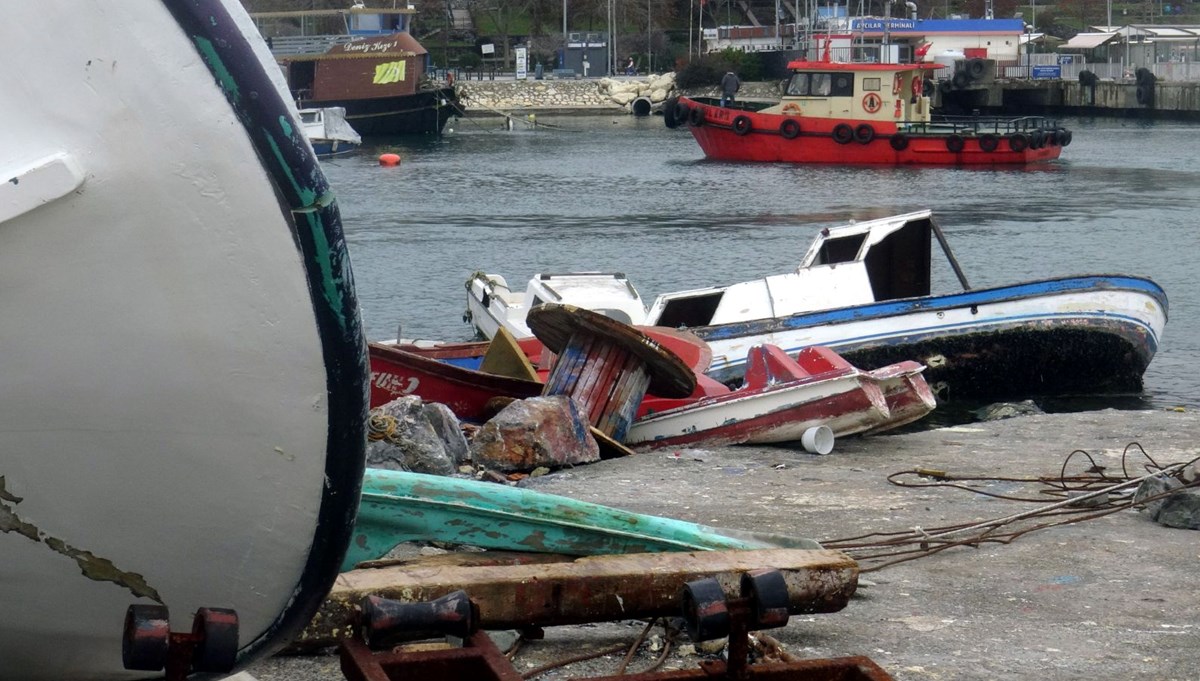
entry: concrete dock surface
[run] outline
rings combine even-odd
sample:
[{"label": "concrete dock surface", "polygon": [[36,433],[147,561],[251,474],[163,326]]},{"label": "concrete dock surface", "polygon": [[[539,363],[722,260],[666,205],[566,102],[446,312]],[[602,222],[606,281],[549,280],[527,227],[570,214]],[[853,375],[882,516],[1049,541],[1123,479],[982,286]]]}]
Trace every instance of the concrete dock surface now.
[{"label": "concrete dock surface", "polygon": [[[881,561],[859,558],[863,571],[858,592],[841,613],[794,616],[785,628],[767,631],[798,658],[822,658],[865,654],[896,679],[1200,679],[1200,532],[1162,527],[1137,510],[1123,510],[1101,517],[1029,532],[1010,542],[951,548],[934,555],[874,569]],[[831,540],[881,532],[900,532],[976,523],[1037,509],[1038,503],[1008,500],[950,487],[901,487],[888,482],[889,474],[919,468],[942,471],[953,477],[1004,478],[1058,478],[1069,456],[1067,475],[1082,475],[1094,462],[1073,451],[1084,450],[1110,476],[1122,477],[1123,452],[1128,477],[1144,476],[1148,462],[1137,446],[1162,466],[1200,457],[1200,415],[1194,412],[1105,410],[1070,414],[1043,414],[908,433],[838,440],[831,455],[816,456],[795,447],[732,447],[659,450],[567,470],[527,481],[529,488],[637,512],[665,516],[709,525]],[[592,649],[635,640],[643,625],[639,621],[547,628],[545,640],[526,643],[514,659],[519,672]],[[336,656],[271,658],[246,670],[259,680],[341,679]],[[540,679],[582,678],[615,674],[622,652],[541,675]],[[1060,501],[1035,484],[981,479],[965,484],[992,493]],[[672,651],[661,670],[695,668],[701,656]],[[628,666],[631,673],[646,669],[658,653],[644,646]],[[931,482],[930,478],[906,477],[911,482]]]}]

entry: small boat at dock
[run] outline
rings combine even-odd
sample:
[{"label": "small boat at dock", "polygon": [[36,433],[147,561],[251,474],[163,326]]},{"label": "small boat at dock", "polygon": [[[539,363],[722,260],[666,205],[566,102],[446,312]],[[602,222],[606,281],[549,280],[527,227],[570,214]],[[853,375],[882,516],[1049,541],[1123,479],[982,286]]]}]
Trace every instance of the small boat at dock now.
[{"label": "small boat at dock", "polygon": [[539,304],[564,302],[600,313],[626,324],[640,324],[645,317],[646,307],[640,295],[623,273],[578,272],[574,273],[538,273],[529,281],[524,292],[512,291],[502,275],[475,272],[465,284],[469,293],[466,317],[484,337],[492,338],[499,327],[504,327],[517,338],[533,336],[525,321],[526,313]]},{"label": "small boat at dock", "polygon": [[302,109],[298,111],[303,132],[313,147],[314,153],[321,158],[337,156],[355,151],[361,146],[361,137],[346,120],[344,108],[339,107],[327,107],[329,108]]},{"label": "small boat at dock", "polygon": [[688,97],[669,100],[662,109],[667,127],[687,127],[710,160],[862,165],[925,165],[984,166],[1033,164],[1057,159],[1071,141],[1072,133],[1055,120],[1039,117],[934,116],[925,73],[941,68],[941,64],[896,64],[819,61],[794,61],[789,64],[790,73],[780,102],[767,106],[736,102],[722,108],[716,100]]}]

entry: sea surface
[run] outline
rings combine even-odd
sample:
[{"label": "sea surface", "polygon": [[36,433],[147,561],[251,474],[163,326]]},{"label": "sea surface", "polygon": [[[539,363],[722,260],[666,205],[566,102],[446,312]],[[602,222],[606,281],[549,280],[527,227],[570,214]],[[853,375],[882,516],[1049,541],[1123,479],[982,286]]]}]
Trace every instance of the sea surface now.
[{"label": "sea surface", "polygon": [[[1063,120],[1075,137],[1058,162],[1030,169],[861,168],[708,162],[686,129],[668,130],[659,116],[538,117],[539,126],[502,130],[497,119],[453,119],[441,139],[371,139],[355,155],[323,162],[341,208],[368,338],[375,340],[397,337],[466,340],[473,332],[463,320],[466,281],[475,270],[503,275],[519,291],[534,273],[588,270],[626,273],[647,302],[661,292],[731,283],[795,268],[819,228],[931,207],[972,286],[980,287],[1069,274],[1131,274],[1151,277],[1168,292],[1169,320],[1140,395],[1042,402],[1044,409],[1200,407],[1200,124],[1095,118]],[[935,293],[958,289],[948,266],[935,273]],[[400,153],[400,167],[379,167],[379,153]]]}]

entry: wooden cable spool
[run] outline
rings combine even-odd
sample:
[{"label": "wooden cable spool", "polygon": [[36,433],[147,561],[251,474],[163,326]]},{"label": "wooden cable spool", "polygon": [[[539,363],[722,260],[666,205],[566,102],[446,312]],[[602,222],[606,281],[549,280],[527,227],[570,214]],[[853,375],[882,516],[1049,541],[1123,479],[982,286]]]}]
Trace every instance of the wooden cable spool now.
[{"label": "wooden cable spool", "polygon": [[569,305],[543,304],[529,311],[526,322],[535,335],[547,348],[558,356],[547,380],[543,395],[568,395],[576,400],[599,435],[618,443],[623,440],[647,391],[657,396],[682,398],[691,395],[696,385],[695,373],[676,355],[633,327],[588,310]]}]

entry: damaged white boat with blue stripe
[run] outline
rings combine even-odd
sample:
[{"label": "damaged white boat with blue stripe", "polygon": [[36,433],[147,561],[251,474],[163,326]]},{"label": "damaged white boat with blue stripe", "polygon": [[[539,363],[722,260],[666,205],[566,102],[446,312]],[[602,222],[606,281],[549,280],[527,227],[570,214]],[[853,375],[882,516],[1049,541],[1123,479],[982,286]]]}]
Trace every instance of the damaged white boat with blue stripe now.
[{"label": "damaged white boat with blue stripe", "polygon": [[[1139,392],[1143,374],[1157,350],[1169,314],[1166,292],[1150,279],[1125,275],[1085,275],[1054,278],[973,290],[929,210],[821,230],[796,271],[732,285],[665,294],[654,300],[645,323],[688,329],[711,344],[714,358],[708,375],[727,383],[743,376],[748,348],[765,343],[781,346],[790,354],[812,345],[827,346],[865,370],[908,359],[926,364],[925,378],[940,396],[951,398],[1019,398],[1047,395]],[[932,244],[936,237],[945,261],[964,291],[931,296],[934,267]]]}]

